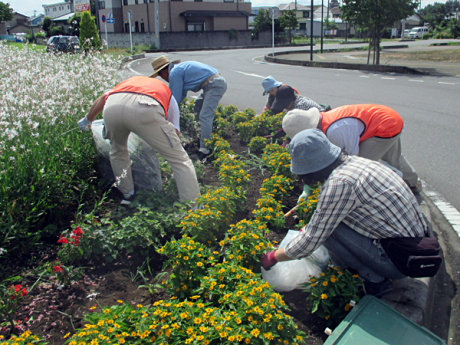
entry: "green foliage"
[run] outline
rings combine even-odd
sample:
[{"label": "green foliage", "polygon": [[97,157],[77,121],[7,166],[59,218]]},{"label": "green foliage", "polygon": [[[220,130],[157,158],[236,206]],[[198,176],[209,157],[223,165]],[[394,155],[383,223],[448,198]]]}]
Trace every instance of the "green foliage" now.
[{"label": "green foliage", "polygon": [[325,17],[323,27],[325,30],[329,30],[338,29],[338,26],[333,19],[329,20],[330,19],[326,18]]},{"label": "green foliage", "polygon": [[44,32],[45,32],[47,37],[53,36],[51,34],[51,30],[55,25],[55,24],[50,17],[45,17],[42,23],[42,28]]},{"label": "green foliage", "polygon": [[101,43],[99,35],[97,31],[95,20],[88,12],[83,12],[82,18],[80,24],[80,43],[81,47],[87,52],[93,49],[99,50],[101,47]]},{"label": "green foliage", "polygon": [[250,152],[252,152],[256,153],[262,151],[263,149],[267,144],[267,140],[265,137],[255,136],[254,138],[253,136],[248,145]]},{"label": "green foliage", "polygon": [[213,133],[220,136],[226,139],[229,135],[229,130],[231,123],[225,119],[221,117],[217,117],[214,119],[213,128]]},{"label": "green foliage", "polygon": [[233,114],[238,111],[238,108],[236,106],[232,105],[227,105],[229,106],[226,106],[224,110],[225,114],[224,118],[225,117],[229,117]]},{"label": "green foliage", "polygon": [[73,16],[69,18],[68,22],[69,26],[69,33],[70,35],[79,37],[80,35],[80,30],[81,14],[77,13],[79,14],[74,14]]},{"label": "green foliage", "polygon": [[235,127],[237,130],[241,139],[242,140],[247,142],[253,138],[254,134],[254,127],[253,123],[248,121],[249,122],[242,122],[238,123]]},{"label": "green foliage", "polygon": [[236,40],[238,37],[238,31],[235,29],[230,29],[229,32],[229,39],[232,40]]},{"label": "green foliage", "polygon": [[236,112],[231,115],[232,120],[233,125],[234,124],[238,124],[242,122],[246,122],[250,120],[249,116],[246,113],[242,112]]},{"label": "green foliage", "polygon": [[289,41],[291,44],[292,38],[292,30],[294,30],[298,25],[298,19],[297,19],[295,10],[289,10],[284,12],[283,16],[280,19],[281,25],[286,28],[289,29]]},{"label": "green foliage", "polygon": [[9,3],[5,3],[0,1],[0,23],[13,19],[13,9],[11,8]]},{"label": "green foliage", "polygon": [[342,13],[341,18],[355,25],[360,29],[366,31],[370,31],[372,36],[372,44],[376,55],[375,62],[378,66],[380,63],[380,50],[379,48],[382,35],[385,29],[394,23],[408,17],[413,14],[418,5],[418,1],[414,0],[343,0],[343,4],[341,8]]},{"label": "green foliage", "polygon": [[0,288],[0,327],[4,327],[5,329],[9,327],[11,332],[14,332],[15,328],[15,324],[14,321],[16,317],[16,313],[18,308],[18,304],[22,297],[26,296],[28,293],[27,289],[19,284],[15,285],[11,285],[7,286],[1,283]]},{"label": "green foliage", "polygon": [[50,36],[53,36],[64,35],[64,28],[62,26],[56,25],[58,26],[53,26],[50,30]]},{"label": "green foliage", "polygon": [[257,200],[256,205],[259,207],[255,209],[254,208],[253,213],[257,221],[269,224],[271,224],[274,228],[279,230],[285,228],[285,219],[284,215],[282,211],[282,207],[281,200],[276,200],[273,194],[269,194],[267,193]]},{"label": "green foliage", "polygon": [[357,274],[354,275],[347,270],[342,270],[336,267],[329,266],[326,272],[322,272],[319,278],[311,278],[309,282],[303,284],[306,290],[310,292],[310,306],[312,313],[317,312],[318,316],[327,320],[329,326],[337,326],[346,316],[352,307],[349,302],[352,300],[357,303],[360,299],[359,294],[359,287],[363,285]]},{"label": "green foliage", "polygon": [[293,179],[283,175],[278,175],[274,174],[269,178],[264,180],[260,189],[260,193],[262,196],[266,194],[273,196],[278,200],[286,199],[290,195],[293,188]]},{"label": "green foliage", "polygon": [[255,18],[254,19],[254,30],[255,32],[272,30],[271,29],[272,23],[268,9],[259,9],[257,14]]}]

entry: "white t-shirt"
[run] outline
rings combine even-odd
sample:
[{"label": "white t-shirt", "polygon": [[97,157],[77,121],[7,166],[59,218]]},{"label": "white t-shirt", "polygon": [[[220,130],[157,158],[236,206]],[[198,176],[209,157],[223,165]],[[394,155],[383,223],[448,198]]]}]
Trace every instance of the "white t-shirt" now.
[{"label": "white t-shirt", "polygon": [[326,134],[328,138],[331,142],[345,151],[349,155],[358,155],[359,151],[359,142],[361,134],[365,131],[365,127],[362,121],[358,119],[354,118],[344,118],[335,122],[328,127]]},{"label": "white t-shirt", "polygon": [[168,121],[173,124],[176,129],[180,132],[180,113],[178,105],[176,99],[171,94],[171,97],[169,105],[167,120]]}]

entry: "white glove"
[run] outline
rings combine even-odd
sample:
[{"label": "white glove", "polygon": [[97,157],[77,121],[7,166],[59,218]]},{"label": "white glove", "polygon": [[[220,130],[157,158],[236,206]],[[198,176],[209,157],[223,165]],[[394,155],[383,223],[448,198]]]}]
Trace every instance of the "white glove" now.
[{"label": "white glove", "polygon": [[91,129],[91,127],[92,121],[89,121],[85,114],[85,117],[81,119],[78,123],[79,126],[82,131],[87,131]]},{"label": "white glove", "polygon": [[306,200],[311,194],[311,190],[310,186],[305,184],[303,190],[303,191],[299,198],[297,203],[300,203],[301,201],[301,199]]}]

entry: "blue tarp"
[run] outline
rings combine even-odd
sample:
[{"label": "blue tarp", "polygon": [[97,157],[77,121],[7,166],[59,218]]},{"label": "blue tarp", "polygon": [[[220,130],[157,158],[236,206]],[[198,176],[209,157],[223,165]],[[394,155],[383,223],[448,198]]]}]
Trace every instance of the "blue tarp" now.
[{"label": "blue tarp", "polygon": [[0,39],[3,40],[7,40],[11,41],[16,42],[16,37],[13,35],[0,35]]}]

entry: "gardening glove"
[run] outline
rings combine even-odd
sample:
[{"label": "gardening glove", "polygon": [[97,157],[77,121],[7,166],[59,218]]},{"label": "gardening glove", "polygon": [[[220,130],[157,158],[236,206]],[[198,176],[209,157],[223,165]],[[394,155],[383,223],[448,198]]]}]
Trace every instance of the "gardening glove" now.
[{"label": "gardening glove", "polygon": [[305,184],[303,190],[303,191],[299,198],[297,203],[300,203],[301,201],[301,199],[306,200],[311,194],[311,190],[310,186]]},{"label": "gardening glove", "polygon": [[92,121],[90,121],[88,120],[86,114],[85,117],[81,119],[78,123],[79,126],[82,131],[87,131],[91,129],[91,127]]},{"label": "gardening glove", "polygon": [[272,251],[267,253],[262,256],[261,263],[262,267],[266,270],[270,270],[272,266],[273,266],[278,262],[276,258],[275,257],[275,252],[277,251]]}]

